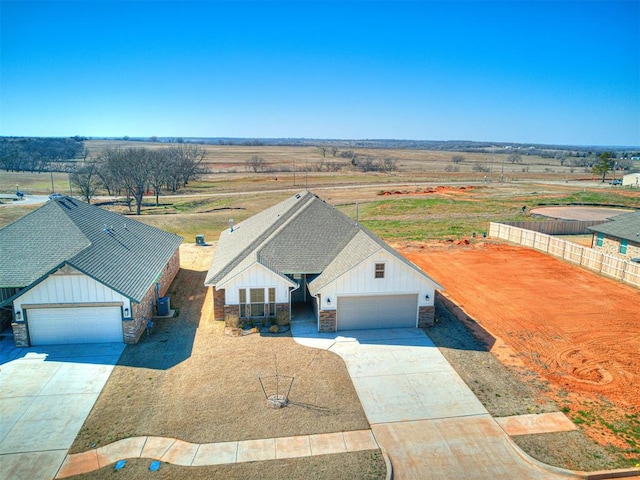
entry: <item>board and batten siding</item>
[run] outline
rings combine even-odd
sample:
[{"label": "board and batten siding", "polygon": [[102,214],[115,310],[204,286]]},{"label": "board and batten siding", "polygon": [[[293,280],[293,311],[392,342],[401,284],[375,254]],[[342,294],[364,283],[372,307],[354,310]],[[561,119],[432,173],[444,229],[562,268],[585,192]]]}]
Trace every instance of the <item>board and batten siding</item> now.
[{"label": "board and batten siding", "polygon": [[276,303],[289,303],[289,289],[292,285],[280,276],[276,274],[260,264],[256,263],[242,272],[238,275],[234,277],[221,288],[225,288],[225,303],[229,305],[234,305],[239,303],[238,289],[242,288],[276,288]]},{"label": "board and batten siding", "polygon": [[[427,278],[386,251],[380,250],[343,275],[322,288],[319,292],[322,302],[321,309],[330,310],[337,308],[336,296],[381,294],[385,295],[402,294],[418,294],[418,306],[432,306],[434,301],[435,287]],[[378,262],[385,264],[385,278],[375,278],[375,266]],[[327,299],[331,299],[331,304],[327,304]],[[427,301],[426,295],[430,296]]]},{"label": "board and batten siding", "polygon": [[71,274],[53,274],[18,298],[14,302],[15,311],[21,310],[23,304],[30,305],[45,304],[49,305],[62,304],[95,303],[122,303],[123,308],[131,308],[129,299],[88,276],[81,273]]}]

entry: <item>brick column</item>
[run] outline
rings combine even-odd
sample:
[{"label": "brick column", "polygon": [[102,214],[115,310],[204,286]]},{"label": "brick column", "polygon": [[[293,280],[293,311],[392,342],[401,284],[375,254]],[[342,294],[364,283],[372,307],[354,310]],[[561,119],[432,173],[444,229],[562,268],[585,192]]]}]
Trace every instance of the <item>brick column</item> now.
[{"label": "brick column", "polygon": [[319,332],[336,332],[336,310],[320,310],[320,317],[319,321],[320,325]]},{"label": "brick column", "polygon": [[214,320],[222,321],[225,320],[225,289],[217,290],[213,286],[214,292],[213,298],[214,306],[213,313],[214,311]]},{"label": "brick column", "polygon": [[277,324],[281,326],[290,324],[290,307],[288,303],[281,303],[276,305],[276,314]]},{"label": "brick column", "polygon": [[239,309],[239,305],[224,305],[224,315],[225,325],[230,327],[237,328],[239,325],[240,318],[239,317],[240,310]]},{"label": "brick column", "polygon": [[421,328],[430,326],[434,326],[435,312],[435,306],[421,306],[419,308],[418,327]]},{"label": "brick column", "polygon": [[14,322],[11,324],[14,338],[14,342],[16,347],[30,347],[29,343],[27,327],[25,322]]}]

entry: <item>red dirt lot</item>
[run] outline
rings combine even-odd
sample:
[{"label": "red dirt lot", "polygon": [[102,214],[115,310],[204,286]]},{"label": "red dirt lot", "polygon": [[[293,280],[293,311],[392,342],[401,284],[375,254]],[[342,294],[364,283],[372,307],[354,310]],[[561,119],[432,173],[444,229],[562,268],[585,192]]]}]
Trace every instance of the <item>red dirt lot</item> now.
[{"label": "red dirt lot", "polygon": [[610,429],[603,428],[602,424],[640,413],[640,294],[639,290],[559,260],[532,249],[506,244],[482,242],[470,245],[429,246],[415,245],[400,247],[399,251],[445,288],[445,295],[490,334],[491,351],[505,364],[522,372],[532,371],[548,385],[547,394],[557,401],[559,406],[570,408],[569,416],[575,420],[577,412],[592,411],[597,416],[586,415],[583,423],[586,433],[602,443],[612,443],[624,448],[630,446]]}]

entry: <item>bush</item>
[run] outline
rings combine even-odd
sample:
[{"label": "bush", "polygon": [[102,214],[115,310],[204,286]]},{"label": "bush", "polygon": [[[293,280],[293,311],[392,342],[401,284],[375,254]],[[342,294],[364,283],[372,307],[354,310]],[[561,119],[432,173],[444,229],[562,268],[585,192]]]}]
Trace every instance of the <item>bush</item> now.
[{"label": "bush", "polygon": [[485,164],[479,163],[477,163],[473,165],[472,170],[475,172],[486,173],[490,172],[490,168]]}]

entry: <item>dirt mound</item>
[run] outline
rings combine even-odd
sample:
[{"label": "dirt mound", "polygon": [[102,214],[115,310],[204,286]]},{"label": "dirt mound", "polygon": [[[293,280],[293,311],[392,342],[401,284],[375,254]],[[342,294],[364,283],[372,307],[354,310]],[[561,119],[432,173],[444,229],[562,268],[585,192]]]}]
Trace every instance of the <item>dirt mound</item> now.
[{"label": "dirt mound", "polygon": [[479,187],[467,186],[454,187],[450,186],[437,186],[433,188],[410,190],[387,190],[378,192],[377,195],[383,196],[400,195],[416,195],[439,194],[457,194],[461,193],[478,188]]}]

